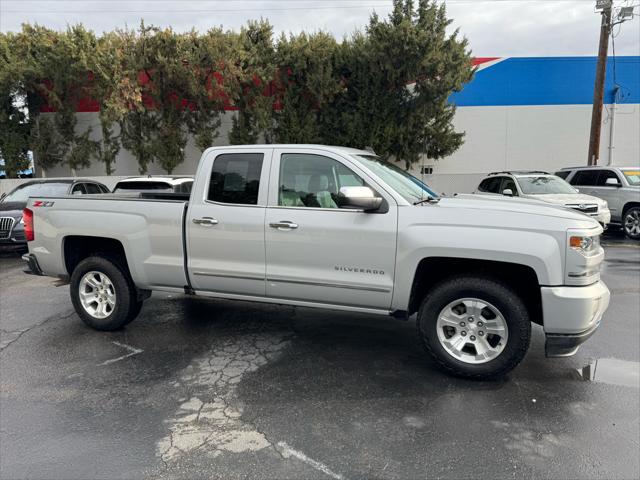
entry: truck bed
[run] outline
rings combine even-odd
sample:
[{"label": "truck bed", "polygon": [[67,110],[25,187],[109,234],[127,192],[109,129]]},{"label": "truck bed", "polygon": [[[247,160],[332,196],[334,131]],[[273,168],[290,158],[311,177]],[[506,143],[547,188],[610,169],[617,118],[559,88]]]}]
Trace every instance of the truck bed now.
[{"label": "truck bed", "polygon": [[137,193],[132,195],[113,194],[30,198],[28,206],[34,213],[35,240],[31,243],[37,251],[39,264],[45,274],[61,275],[68,272],[64,261],[65,255],[59,254],[66,248],[65,244],[70,239],[86,237],[84,244],[91,245],[91,237],[102,237],[111,238],[121,243],[126,256],[127,263],[134,282],[141,288],[173,287],[180,288],[186,285],[184,254],[184,219],[188,203],[182,194]]}]

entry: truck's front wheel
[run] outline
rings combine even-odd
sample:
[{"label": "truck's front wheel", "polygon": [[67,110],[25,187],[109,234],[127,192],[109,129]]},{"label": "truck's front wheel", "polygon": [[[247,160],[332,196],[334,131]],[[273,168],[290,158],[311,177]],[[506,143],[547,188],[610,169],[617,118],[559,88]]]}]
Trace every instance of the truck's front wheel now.
[{"label": "truck's front wheel", "polygon": [[70,285],[71,298],[75,309],[82,321],[94,329],[106,331],[117,330],[132,321],[140,310],[140,303],[138,299],[137,291],[127,271],[114,259],[97,256],[93,256],[85,259],[79,263],[72,273]]},{"label": "truck's front wheel", "polygon": [[524,357],[529,347],[531,327],[527,309],[518,295],[500,281],[478,276],[465,276],[448,280],[435,287],[424,300],[418,313],[418,332],[427,350],[441,367],[450,373],[460,376],[474,378],[488,378],[501,376],[513,369]]}]

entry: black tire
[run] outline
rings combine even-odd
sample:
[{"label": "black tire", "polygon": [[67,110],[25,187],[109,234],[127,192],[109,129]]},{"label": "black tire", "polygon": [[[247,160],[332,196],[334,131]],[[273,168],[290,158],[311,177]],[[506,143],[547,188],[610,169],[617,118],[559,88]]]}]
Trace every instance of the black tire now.
[{"label": "black tire", "polygon": [[136,319],[140,312],[144,303],[144,301],[140,300],[136,300],[133,305],[129,312],[129,314],[126,323],[123,325],[126,325],[130,323],[134,320]]},{"label": "black tire", "polygon": [[[459,377],[478,379],[496,378],[505,375],[520,363],[526,354],[530,343],[531,325],[528,310],[519,296],[503,283],[498,280],[480,276],[464,276],[447,280],[433,288],[424,299],[419,310],[417,319],[418,333],[427,351],[444,371]],[[508,331],[508,340],[501,353],[485,363],[475,364],[467,363],[456,358],[445,349],[438,338],[437,326],[438,316],[447,305],[461,298],[476,298],[489,303],[497,308],[504,318]]]},{"label": "black tire", "polygon": [[[640,228],[637,227],[637,222],[640,218],[640,207],[631,207],[624,211],[622,222],[622,226],[626,236],[633,240],[640,240]],[[632,226],[635,227],[633,231],[631,229]]]},{"label": "black tire", "polygon": [[[104,331],[118,330],[135,319],[143,303],[138,300],[137,290],[126,269],[114,258],[98,256],[92,256],[81,261],[76,267],[71,275],[70,288],[71,300],[78,315],[85,324],[97,330]],[[115,305],[108,315],[103,318],[98,318],[92,315],[83,307],[80,297],[80,283],[85,274],[94,271],[107,276],[115,291]]]}]

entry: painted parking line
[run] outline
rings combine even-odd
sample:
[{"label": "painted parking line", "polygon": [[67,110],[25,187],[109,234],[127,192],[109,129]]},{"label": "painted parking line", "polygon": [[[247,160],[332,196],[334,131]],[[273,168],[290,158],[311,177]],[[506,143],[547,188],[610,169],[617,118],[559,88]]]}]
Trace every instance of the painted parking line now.
[{"label": "painted parking line", "polygon": [[277,446],[278,446],[281,453],[285,458],[294,457],[300,460],[309,465],[315,469],[322,472],[331,477],[337,480],[344,480],[343,476],[337,473],[333,472],[330,468],[325,465],[290,447],[287,443],[283,442],[278,442]]},{"label": "painted parking line", "polygon": [[110,343],[112,343],[129,351],[129,353],[112,359],[107,360],[97,365],[98,366],[102,366],[114,363],[125,359],[143,352],[143,350],[119,342],[113,341]]}]

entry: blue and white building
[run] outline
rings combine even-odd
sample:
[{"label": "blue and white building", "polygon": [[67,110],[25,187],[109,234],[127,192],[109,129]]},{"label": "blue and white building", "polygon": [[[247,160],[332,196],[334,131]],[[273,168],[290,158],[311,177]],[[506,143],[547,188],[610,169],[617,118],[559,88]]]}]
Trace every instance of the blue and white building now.
[{"label": "blue and white building", "polygon": [[[562,167],[587,164],[587,160],[597,57],[518,57],[489,59],[479,64],[474,80],[460,92],[453,95],[450,100],[458,106],[454,122],[457,130],[466,132],[464,145],[450,157],[436,161],[424,160],[425,172],[433,172],[424,179],[443,192],[472,191],[477,186],[479,178],[487,172],[514,169],[533,169],[553,172]],[[607,67],[600,152],[600,164],[640,165],[640,56],[609,58]],[[413,170],[420,174],[420,165]]]}]

